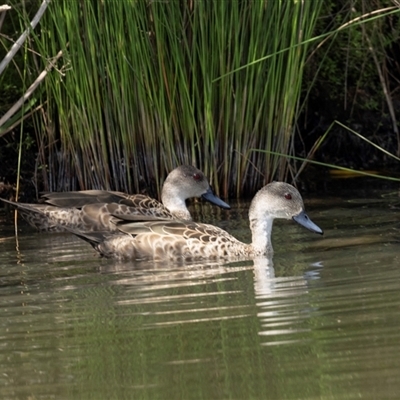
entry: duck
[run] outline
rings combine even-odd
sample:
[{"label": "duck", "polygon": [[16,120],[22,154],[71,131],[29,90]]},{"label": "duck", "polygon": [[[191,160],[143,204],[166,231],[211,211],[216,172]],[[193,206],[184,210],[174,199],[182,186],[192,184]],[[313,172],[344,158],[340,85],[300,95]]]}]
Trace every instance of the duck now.
[{"label": "duck", "polygon": [[204,173],[194,166],[188,165],[181,165],[170,172],[163,185],[160,202],[153,198],[142,194],[127,194],[122,192],[101,190],[93,190],[47,193],[42,196],[45,203],[41,204],[32,204],[13,202],[5,199],[1,200],[12,205],[20,211],[23,218],[32,226],[41,231],[63,232],[73,229],[83,232],[102,231],[119,231],[115,224],[119,217],[128,220],[150,221],[155,220],[193,220],[186,204],[186,200],[194,197],[201,198],[224,209],[230,209],[229,205],[215,195]]},{"label": "duck", "polygon": [[84,233],[72,230],[73,234],[90,243],[95,250],[103,256],[123,260],[140,260],[144,259],[161,260],[181,260],[190,261],[212,259],[245,259],[271,256],[273,252],[271,237],[274,219],[291,219],[314,233],[323,234],[322,229],[313,222],[306,214],[302,197],[296,187],[284,182],[271,182],[258,191],[251,202],[249,210],[249,217],[252,240],[250,244],[241,242],[224,230],[214,225],[190,221],[177,220],[171,221],[127,221],[122,218],[116,224],[120,232],[115,233],[103,232]]}]

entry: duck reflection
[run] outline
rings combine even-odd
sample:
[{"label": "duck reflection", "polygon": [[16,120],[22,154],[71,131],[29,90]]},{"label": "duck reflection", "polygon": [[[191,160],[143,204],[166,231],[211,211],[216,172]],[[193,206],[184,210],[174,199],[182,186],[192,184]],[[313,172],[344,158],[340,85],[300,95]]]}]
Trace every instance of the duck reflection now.
[{"label": "duck reflection", "polygon": [[320,262],[313,264],[313,271],[308,270],[299,275],[283,276],[276,276],[272,258],[271,256],[266,258],[259,258],[254,260],[254,290],[257,307],[261,310],[256,314],[260,320],[262,329],[259,331],[259,335],[265,337],[264,345],[275,345],[290,342],[294,342],[303,338],[303,333],[311,330],[307,321],[315,310],[310,303],[309,292],[309,287],[310,281],[319,278],[319,271],[322,266]]}]

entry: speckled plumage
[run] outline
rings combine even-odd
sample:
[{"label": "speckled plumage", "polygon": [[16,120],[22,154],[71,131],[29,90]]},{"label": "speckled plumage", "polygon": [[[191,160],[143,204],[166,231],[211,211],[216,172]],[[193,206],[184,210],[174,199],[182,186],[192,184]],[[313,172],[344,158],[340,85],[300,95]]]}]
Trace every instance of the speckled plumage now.
[{"label": "speckled plumage", "polygon": [[71,231],[76,235],[89,242],[101,255],[123,259],[164,259],[179,260],[220,259],[237,259],[250,258],[272,254],[271,235],[274,218],[293,219],[311,231],[322,234],[322,230],[310,220],[304,210],[303,201],[299,192],[291,185],[280,182],[272,182],[260,190],[255,196],[251,204],[249,212],[250,226],[252,233],[252,244],[242,243],[225,231],[212,225],[185,221],[126,222],[122,219],[117,223],[120,233],[97,232],[93,234]]},{"label": "speckled plumage", "polygon": [[28,204],[11,202],[3,199],[2,200],[11,204],[19,209],[23,217],[31,225],[42,231],[64,231],[69,228],[84,232],[99,231],[117,231],[115,224],[119,217],[125,220],[172,220],[176,219],[191,220],[191,216],[186,206],[186,199],[193,197],[202,197],[208,201],[223,208],[230,208],[230,206],[214,195],[207,180],[202,172],[195,167],[183,165],[173,170],[165,180],[162,191],[162,203],[147,196],[139,194],[131,195],[120,192],[99,190],[92,190],[75,192],[49,193],[42,196],[47,204]]}]

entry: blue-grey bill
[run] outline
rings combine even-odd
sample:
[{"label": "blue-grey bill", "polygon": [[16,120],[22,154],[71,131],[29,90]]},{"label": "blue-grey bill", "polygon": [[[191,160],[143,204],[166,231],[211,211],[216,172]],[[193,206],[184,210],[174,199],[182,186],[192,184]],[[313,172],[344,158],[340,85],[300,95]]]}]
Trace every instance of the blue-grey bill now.
[{"label": "blue-grey bill", "polygon": [[308,216],[303,210],[301,213],[296,216],[293,217],[293,220],[304,227],[315,233],[322,234],[323,234],[323,230],[316,225]]},{"label": "blue-grey bill", "polygon": [[207,192],[202,195],[203,198],[209,202],[222,208],[227,209],[231,209],[231,207],[214,194],[211,188],[209,188]]}]

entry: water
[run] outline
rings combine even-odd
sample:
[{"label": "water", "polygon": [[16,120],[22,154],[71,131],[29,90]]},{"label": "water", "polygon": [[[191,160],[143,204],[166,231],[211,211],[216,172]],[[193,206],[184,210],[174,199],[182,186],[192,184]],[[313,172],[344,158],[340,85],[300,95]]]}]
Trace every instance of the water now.
[{"label": "water", "polygon": [[[12,222],[0,215],[0,387],[2,399],[360,399],[396,399],[400,397],[400,345],[399,192],[384,191],[372,193],[356,192],[335,197],[306,198],[306,207],[310,217],[325,230],[324,238],[313,234],[290,221],[276,221],[273,234],[275,258],[249,262],[192,264],[184,267],[166,263],[120,263],[99,258],[88,244],[67,234],[40,234],[20,222],[17,243]],[[249,240],[246,203],[239,203],[229,212],[203,206],[193,209],[198,218],[221,225],[243,240]]]}]

